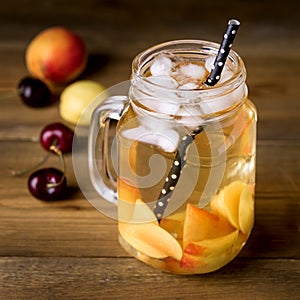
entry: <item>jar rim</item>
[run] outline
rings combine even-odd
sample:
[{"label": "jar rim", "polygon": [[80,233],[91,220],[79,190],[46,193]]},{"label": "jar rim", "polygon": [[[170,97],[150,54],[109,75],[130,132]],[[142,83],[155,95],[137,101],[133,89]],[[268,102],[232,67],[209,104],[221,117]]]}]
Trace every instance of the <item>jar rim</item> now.
[{"label": "jar rim", "polygon": [[[209,41],[192,39],[183,39],[179,40],[172,40],[155,45],[141,52],[133,59],[132,66],[132,80],[144,81],[148,84],[161,89],[172,91],[177,90],[177,89],[167,87],[153,82],[148,79],[148,77],[143,74],[143,68],[157,55],[166,51],[173,53],[184,51],[191,51],[213,55],[217,55],[220,45],[218,43]],[[234,64],[235,68],[232,76],[220,84],[213,86],[207,86],[206,88],[198,89],[181,89],[179,91],[199,93],[200,97],[204,94],[206,99],[212,98],[219,94],[224,94],[224,92],[236,89],[236,88],[246,81],[246,69],[243,61],[237,52],[231,49],[227,58],[227,62],[229,60]]]},{"label": "jar rim", "polygon": [[[199,40],[175,40],[156,45],[149,48],[137,55],[132,62],[132,69],[131,86],[129,92],[129,97],[131,102],[138,103],[142,109],[152,113],[157,113],[169,118],[185,116],[193,113],[212,119],[234,109],[235,107],[239,106],[247,99],[248,91],[246,84],[246,70],[242,59],[235,51],[231,49],[226,61],[226,64],[232,75],[222,82],[214,86],[205,85],[202,89],[182,89],[177,87],[166,87],[160,82],[153,82],[154,76],[149,76],[151,63],[156,56],[164,52],[179,57],[204,60],[217,55],[220,45],[214,42]],[[173,77],[166,75],[169,79]]]}]

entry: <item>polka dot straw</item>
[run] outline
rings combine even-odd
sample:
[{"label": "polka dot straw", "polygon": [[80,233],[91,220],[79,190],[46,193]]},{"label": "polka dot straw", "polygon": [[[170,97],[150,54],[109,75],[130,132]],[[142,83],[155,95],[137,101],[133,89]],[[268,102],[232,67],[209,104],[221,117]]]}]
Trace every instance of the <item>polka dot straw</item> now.
[{"label": "polka dot straw", "polygon": [[[179,179],[181,173],[186,163],[186,154],[188,147],[192,142],[195,138],[197,134],[201,133],[203,130],[203,126],[198,126],[192,133],[184,136],[179,144],[172,166],[169,172],[167,177],[165,178],[165,182],[154,208],[154,213],[159,223],[163,216],[165,210],[168,204],[171,199],[172,194]],[[229,22],[216,58],[209,76],[205,83],[210,86],[215,85],[219,80],[228,55],[232,46],[233,41],[235,37],[240,24],[238,20],[230,19]]]},{"label": "polka dot straw", "polygon": [[199,126],[190,134],[185,135],[180,142],[171,168],[169,172],[167,177],[165,178],[165,182],[154,208],[154,213],[156,217],[159,222],[163,216],[163,214],[170,200],[174,189],[179,179],[181,173],[186,163],[186,154],[188,147],[197,135],[203,130],[202,126]]},{"label": "polka dot straw", "polygon": [[234,19],[230,19],[232,20],[229,20],[227,28],[225,33],[224,34],[222,42],[215,60],[210,74],[207,79],[205,83],[210,86],[212,86],[216,84],[219,80],[224,66],[228,55],[232,46],[235,37],[240,24],[240,22]]}]

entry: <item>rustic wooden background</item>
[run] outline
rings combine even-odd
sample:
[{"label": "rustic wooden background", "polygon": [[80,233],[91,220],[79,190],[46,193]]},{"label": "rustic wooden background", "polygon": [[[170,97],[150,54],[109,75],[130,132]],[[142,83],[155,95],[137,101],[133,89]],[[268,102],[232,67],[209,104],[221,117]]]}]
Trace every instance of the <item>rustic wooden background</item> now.
[{"label": "rustic wooden background", "polygon": [[[127,0],[87,0],[83,1],[35,0],[22,1],[10,0],[1,3],[0,8],[0,117],[0,299],[151,299],[300,299],[300,235],[300,93],[299,88],[300,70],[299,3],[293,0],[279,1],[249,1],[153,0],[149,1]],[[45,155],[38,142],[39,131],[48,123],[60,120],[57,103],[48,108],[37,110],[25,107],[17,96],[6,97],[7,93],[13,92],[20,79],[28,74],[24,62],[25,49],[31,38],[44,28],[55,25],[67,26],[78,33],[86,42],[90,55],[89,67],[80,78],[94,79],[108,87],[129,78],[131,61],[136,54],[152,45],[172,39],[191,38],[220,41],[228,18],[239,18],[242,24],[234,47],[244,59],[247,68],[250,97],[257,107],[259,118],[258,126],[256,224],[250,239],[242,253],[230,264],[217,272],[200,276],[176,276],[156,271],[128,256],[118,244],[115,221],[104,216],[91,206],[78,189],[73,172],[71,156],[67,157],[67,174],[72,190],[65,201],[49,203],[36,200],[27,192],[26,177],[11,177],[10,168],[20,169],[30,166]],[[52,166],[59,163],[54,157],[48,164]]]}]

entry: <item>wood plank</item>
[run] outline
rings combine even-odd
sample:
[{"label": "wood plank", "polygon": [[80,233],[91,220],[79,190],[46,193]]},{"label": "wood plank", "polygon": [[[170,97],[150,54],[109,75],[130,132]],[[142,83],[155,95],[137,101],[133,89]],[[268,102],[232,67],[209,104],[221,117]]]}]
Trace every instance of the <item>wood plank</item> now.
[{"label": "wood plank", "polygon": [[[102,257],[129,256],[118,243],[116,222],[102,215],[95,209],[89,206],[85,200],[77,201],[72,200],[60,206],[51,204],[38,207],[36,205],[31,208],[23,207],[8,210],[2,203],[0,225],[0,256],[65,256]],[[255,226],[248,242],[239,257],[266,258],[300,258],[299,223],[299,213],[297,202],[291,203],[285,199],[275,202],[257,198],[256,203],[256,221]]]},{"label": "wood plank", "polygon": [[[82,35],[92,56],[91,65],[81,78],[94,79],[109,87],[129,78],[131,61],[136,54],[153,44],[172,39],[185,38],[200,38],[219,41],[224,28],[226,16],[236,14],[242,21],[241,31],[234,47],[241,55],[245,61],[248,72],[248,81],[250,97],[257,106],[259,115],[258,132],[259,139],[294,139],[300,137],[300,111],[298,82],[300,74],[299,56],[300,39],[295,28],[299,27],[299,19],[295,13],[297,5],[294,1],[289,1],[283,7],[280,2],[270,3],[262,1],[249,4],[235,1],[235,5],[228,5],[220,0],[213,4],[223,8],[215,11],[214,26],[212,26],[210,14],[203,14],[200,19],[197,11],[211,10],[211,4],[197,1],[181,1],[172,6],[172,10],[166,10],[172,3],[158,1],[146,10],[141,9],[135,0],[104,2],[99,4],[94,1],[76,2],[72,8],[52,0],[47,2],[46,6],[38,2],[25,9],[16,9],[17,2],[13,1],[0,6],[0,23],[7,29],[0,32],[0,44],[1,66],[4,72],[0,74],[0,94],[14,90],[20,78],[27,74],[24,62],[24,56],[29,40],[42,29],[54,23],[68,25]],[[4,98],[0,97],[0,102],[3,113],[0,119],[0,138],[36,138],[40,127],[51,121],[59,120],[57,104],[47,109],[33,110],[23,106],[18,97]],[[153,19],[145,18],[145,14],[149,14],[156,4],[158,8]],[[259,7],[263,7],[268,13],[261,19]],[[134,15],[135,23],[131,23]],[[287,47],[290,43],[294,47]],[[55,8],[60,7],[59,11]]]},{"label": "wood plank", "polygon": [[[30,196],[26,188],[26,177],[10,177],[9,168],[25,168],[40,160],[45,152],[38,143],[26,142],[0,141],[1,152],[0,163],[3,171],[0,175],[1,180],[0,199],[0,256],[29,256],[33,255],[42,256],[114,256],[127,255],[119,245],[117,238],[117,229],[115,221],[101,214],[87,201],[78,189],[72,168],[71,156],[66,156],[67,175],[72,191],[67,200],[49,203],[37,200]],[[297,142],[281,141],[259,142],[257,162],[256,224],[251,238],[240,256],[245,257],[263,257],[300,258],[299,221],[299,210],[298,201],[300,193],[299,170],[299,146]],[[58,158],[52,157],[46,165],[60,167]]]},{"label": "wood plank", "polygon": [[[299,196],[300,190],[300,154],[299,150],[300,144],[299,140],[292,141],[286,140],[281,140],[274,141],[271,140],[267,141],[258,141],[257,150],[257,185],[256,192],[259,197],[278,198],[286,198]],[[21,170],[32,166],[43,158],[46,152],[37,142],[19,141],[0,141],[1,150],[0,163],[3,171],[0,175],[3,186],[8,188],[5,195],[1,194],[2,198],[16,196],[17,191],[22,190],[22,194],[18,194],[20,197],[29,195],[23,188],[26,181],[23,177],[10,177],[10,169],[16,169]],[[73,171],[72,164],[72,159],[71,155],[65,155],[69,180],[71,186],[75,186],[76,182]],[[44,166],[52,166],[61,167],[58,158],[53,155]]]},{"label": "wood plank", "polygon": [[[133,25],[132,23],[133,28],[138,27],[137,24],[143,25],[145,30],[147,30],[146,24],[150,25],[156,22],[160,25],[165,18],[164,29],[169,26],[177,26],[181,25],[182,29],[190,24],[197,25],[196,21],[205,24],[211,24],[212,20],[212,16],[204,12],[215,7],[213,22],[218,25],[223,23],[229,16],[236,16],[255,25],[259,24],[267,26],[267,24],[281,24],[286,27],[299,24],[299,21],[297,12],[298,4],[291,0],[286,0],[284,7],[281,1],[276,0],[271,3],[267,0],[257,1],[253,1],[251,4],[239,1],[231,1],[232,6],[220,0],[216,0],[212,3],[207,2],[199,3],[199,1],[191,0],[174,1],[168,0],[164,1],[154,0],[148,5],[146,9],[140,6],[139,0],[125,0],[103,1],[99,2],[91,0],[87,0],[83,2],[77,1],[73,3],[72,7],[67,3],[62,3],[58,0],[51,0],[46,3],[42,3],[37,0],[31,0],[32,5],[25,5],[20,9],[18,0],[12,0],[3,4],[0,10],[6,23],[21,22],[27,21],[27,24],[42,23],[51,24],[64,18],[68,24],[84,25],[85,24],[103,25],[103,21],[110,22],[114,21],[118,25],[126,25],[133,21],[128,17],[135,17]],[[119,18],[111,19],[111,15],[118,15]],[[267,11],[268,13],[261,14],[261,11]]]},{"label": "wood plank", "polygon": [[[271,56],[267,57],[248,57],[249,61],[247,65],[249,77],[248,83],[249,89],[249,96],[256,106],[258,111],[258,139],[294,139],[300,137],[300,116],[299,91],[296,83],[299,82],[300,66],[293,63],[300,58],[280,58],[276,55],[275,57]],[[0,101],[3,113],[0,119],[0,138],[25,138],[29,139],[36,138],[41,127],[52,121],[61,120],[58,111],[58,102],[49,108],[37,109],[32,109],[25,106],[17,96],[4,97],[6,93],[15,90],[17,84],[21,77],[20,74],[26,74],[26,71],[16,70],[11,72],[13,78],[0,79]],[[106,67],[92,74],[86,74],[82,78],[95,80],[103,84],[108,87],[128,79],[130,71],[130,66],[131,58],[111,58],[111,61],[107,63]],[[4,55],[6,64],[3,69],[9,69],[9,65],[13,65],[21,55],[16,54],[11,57]],[[279,61],[276,65],[272,64],[274,60]]]},{"label": "wood plank", "polygon": [[258,196],[272,199],[280,197],[286,199],[290,197],[299,197],[300,187],[300,141],[298,140],[291,141],[285,140],[259,140],[257,147],[257,186],[256,190]]},{"label": "wood plank", "polygon": [[123,299],[128,296],[132,299],[198,299],[202,298],[217,299],[290,299],[290,295],[294,295],[293,299],[297,299],[300,292],[299,280],[300,268],[300,260],[265,260],[237,259],[219,271],[209,274],[196,276],[178,276],[160,272],[149,267],[131,258],[10,258],[1,257],[0,262],[0,299],[33,299],[37,300],[42,299]]},{"label": "wood plank", "polygon": [[[276,0],[245,1],[153,0],[141,7],[139,0],[96,1],[92,0],[66,2],[58,0],[31,0],[20,6],[20,0],[9,0],[0,4],[0,60],[1,64],[0,83],[0,247],[0,299],[73,299],[205,299],[300,299],[300,241],[299,236],[300,216],[300,117],[299,86],[300,72],[299,57],[300,40],[298,30],[300,23],[298,2],[293,0],[280,1]],[[90,55],[89,66],[80,78],[96,80],[108,87],[129,78],[131,61],[136,54],[152,45],[168,40],[187,38],[220,41],[228,16],[239,18],[242,24],[234,47],[244,59],[248,73],[247,81],[250,97],[258,108],[258,127],[256,215],[255,226],[248,243],[237,258],[224,268],[214,273],[200,276],[178,276],[159,272],[132,258],[118,244],[116,222],[100,213],[91,205],[78,188],[72,167],[71,155],[66,156],[67,176],[70,187],[65,200],[50,203],[37,200],[30,196],[26,186],[26,177],[10,177],[9,168],[23,169],[40,160],[45,153],[38,144],[39,131],[48,123],[61,120],[58,113],[58,102],[48,108],[36,110],[24,106],[16,95],[4,97],[7,93],[13,93],[19,80],[27,74],[24,58],[25,51],[30,39],[44,28],[54,25],[67,26],[80,34],[86,42]],[[52,157],[45,166],[60,166],[59,159]]]}]

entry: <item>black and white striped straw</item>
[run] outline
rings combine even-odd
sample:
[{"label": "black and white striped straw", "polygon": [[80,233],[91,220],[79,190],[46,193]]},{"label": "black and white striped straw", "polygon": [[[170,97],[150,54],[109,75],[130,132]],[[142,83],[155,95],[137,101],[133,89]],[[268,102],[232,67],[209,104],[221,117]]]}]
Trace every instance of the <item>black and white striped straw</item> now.
[{"label": "black and white striped straw", "polygon": [[[175,156],[173,163],[169,172],[167,176],[163,187],[158,198],[154,207],[154,213],[159,223],[163,217],[166,208],[170,200],[176,185],[178,181],[182,171],[186,163],[186,154],[188,147],[199,133],[203,131],[203,126],[199,126],[190,134],[185,135],[180,142],[177,150]],[[233,41],[235,37],[240,24],[238,20],[230,19],[225,33],[211,72],[206,82],[207,85],[212,86],[216,84],[219,80],[228,55],[232,46]]]},{"label": "black and white striped straw", "polygon": [[210,74],[209,75],[205,83],[210,86],[214,86],[219,80],[227,58],[231,48],[238,29],[240,25],[239,21],[234,19],[230,19],[228,23],[226,30],[224,34],[222,42],[215,60]]}]

